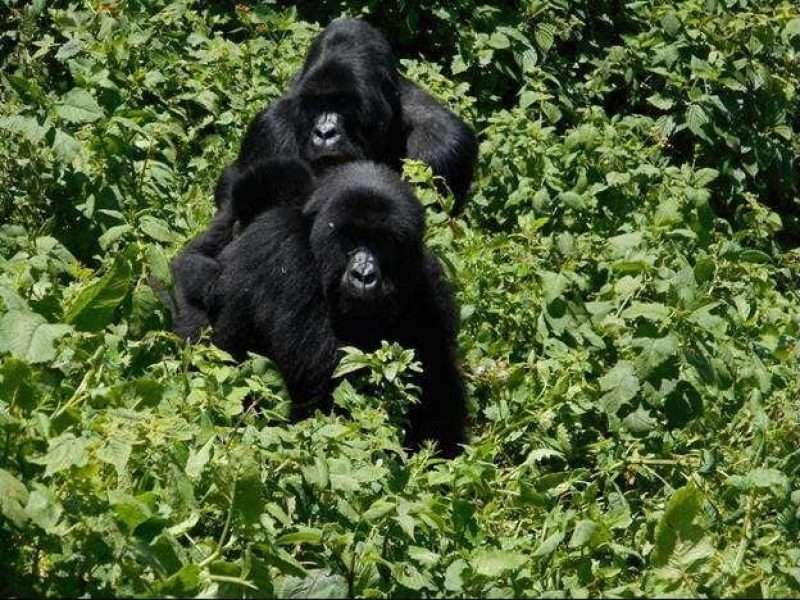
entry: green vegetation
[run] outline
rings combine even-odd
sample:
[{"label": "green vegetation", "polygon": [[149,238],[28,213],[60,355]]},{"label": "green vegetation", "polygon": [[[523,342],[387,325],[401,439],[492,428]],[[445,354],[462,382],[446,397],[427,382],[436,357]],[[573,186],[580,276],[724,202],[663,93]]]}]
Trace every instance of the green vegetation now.
[{"label": "green vegetation", "polygon": [[[387,2],[307,2],[290,9],[271,2],[237,6],[193,0],[88,0],[74,3],[5,0],[0,3],[0,327],[0,595],[433,596],[800,595],[800,250],[800,10],[794,0],[532,0],[488,6],[479,0]],[[286,88],[320,22],[363,10],[389,36],[403,60],[402,69],[474,124],[482,139],[481,158],[466,216],[452,220],[430,209],[428,242],[453,270],[462,307],[461,345],[471,407],[471,447],[452,463],[403,451],[397,422],[415,390],[407,382],[414,358],[397,347],[347,355],[335,400],[350,416],[318,415],[295,425],[286,424],[287,397],[274,367],[258,356],[239,366],[207,343],[188,348],[170,334],[168,316],[148,282],[169,283],[168,260],[210,219],[214,179],[235,153],[249,118]],[[443,204],[424,165],[410,162],[405,169],[426,204]],[[261,414],[242,402],[251,393],[261,398]]]}]

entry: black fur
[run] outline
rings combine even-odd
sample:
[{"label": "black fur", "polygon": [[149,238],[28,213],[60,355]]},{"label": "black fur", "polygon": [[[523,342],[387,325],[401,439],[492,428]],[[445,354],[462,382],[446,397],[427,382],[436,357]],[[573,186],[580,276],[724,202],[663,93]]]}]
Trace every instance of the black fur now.
[{"label": "black fur", "polygon": [[[368,351],[377,348],[382,340],[395,341],[414,349],[425,370],[418,382],[422,389],[422,401],[412,409],[407,441],[414,448],[427,439],[437,440],[443,456],[454,456],[464,441],[465,404],[462,380],[456,365],[457,312],[453,294],[437,259],[423,247],[424,211],[409,187],[388,167],[366,162],[353,162],[326,172],[302,210],[295,201],[273,206],[254,219],[219,255],[220,276],[205,289],[214,343],[242,360],[249,350],[272,358],[282,373],[293,401],[293,418],[303,418],[316,408],[330,407],[331,377],[342,345],[353,345]],[[356,248],[367,248],[379,261],[381,290],[366,300],[347,287],[344,277]],[[247,190],[247,183],[237,183],[234,189]]]},{"label": "black fur", "polygon": [[[456,116],[419,87],[399,75],[389,43],[381,33],[363,21],[342,18],[331,23],[312,43],[302,69],[295,78],[288,93],[257,115],[251,123],[243,139],[237,160],[223,172],[216,186],[215,197],[218,211],[208,228],[190,243],[172,263],[175,295],[174,329],[181,336],[196,339],[202,327],[209,324],[203,300],[207,285],[219,272],[217,257],[251,216],[265,207],[278,205],[285,201],[299,171],[297,160],[305,161],[319,177],[333,165],[369,158],[398,170],[402,157],[421,159],[446,181],[456,199],[455,211],[461,211],[470,184],[477,155],[477,143],[473,131]],[[334,111],[341,116],[340,138],[335,145],[320,149],[312,143],[312,131],[316,116]],[[249,210],[245,204],[250,201],[240,194],[236,211],[232,206],[235,184],[255,173],[266,173],[275,184],[266,186],[270,193],[259,195],[258,204]]]},{"label": "black fur", "polygon": [[169,303],[172,307],[173,329],[180,337],[196,341],[199,337],[202,329],[210,324],[205,301],[210,283],[216,280],[220,272],[220,266],[216,257],[223,248],[228,245],[239,228],[246,226],[257,214],[267,208],[269,203],[283,203],[302,202],[310,195],[314,181],[311,171],[303,162],[295,159],[274,158],[252,164],[245,169],[228,172],[218,185],[218,193],[224,193],[229,199],[214,217],[206,230],[187,245],[171,266],[174,285],[173,297]]},{"label": "black fur", "polygon": [[[298,157],[313,164],[317,173],[333,162],[365,158],[398,168],[402,158],[420,159],[428,163],[436,174],[443,177],[456,198],[455,212],[460,212],[470,185],[477,156],[477,143],[474,133],[466,124],[429,94],[397,72],[396,60],[385,37],[366,22],[354,19],[341,19],[332,22],[312,43],[301,72],[296,76],[289,92],[255,117],[243,138],[238,159],[230,168],[239,169],[262,159],[275,156]],[[340,151],[330,157],[315,151],[309,141],[314,117],[320,112],[328,109],[345,111],[345,129]],[[217,196],[218,205],[225,201],[224,196]]]}]

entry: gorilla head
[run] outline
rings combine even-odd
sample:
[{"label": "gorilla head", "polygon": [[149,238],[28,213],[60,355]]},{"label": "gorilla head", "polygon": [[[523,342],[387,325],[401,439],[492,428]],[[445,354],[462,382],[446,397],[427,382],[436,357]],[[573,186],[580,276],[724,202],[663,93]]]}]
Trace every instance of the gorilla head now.
[{"label": "gorilla head", "polygon": [[333,21],[313,42],[304,65],[293,86],[293,92],[296,99],[294,120],[296,137],[302,158],[310,162],[318,172],[331,165],[364,158],[380,159],[387,154],[389,140],[396,138],[393,131],[399,126],[400,96],[396,63],[389,44],[382,34],[363,21],[348,19]]},{"label": "gorilla head", "polygon": [[322,279],[321,284],[327,303],[340,318],[351,323],[380,314],[383,323],[391,322],[405,302],[421,269],[423,250],[424,217],[422,208],[409,186],[400,180],[398,175],[385,166],[366,162],[354,162],[334,169],[321,178],[314,193],[304,208],[304,217],[312,219],[309,243]]}]

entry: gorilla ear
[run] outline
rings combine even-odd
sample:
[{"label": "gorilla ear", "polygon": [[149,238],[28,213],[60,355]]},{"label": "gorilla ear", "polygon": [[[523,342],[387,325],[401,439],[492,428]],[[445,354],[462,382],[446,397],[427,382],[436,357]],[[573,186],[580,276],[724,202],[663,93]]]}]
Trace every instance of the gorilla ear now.
[{"label": "gorilla ear", "polygon": [[267,209],[283,204],[293,206],[302,207],[314,187],[314,177],[309,167],[302,161],[296,159],[272,158],[257,162],[239,171],[232,186],[233,210],[242,225],[246,225]]}]

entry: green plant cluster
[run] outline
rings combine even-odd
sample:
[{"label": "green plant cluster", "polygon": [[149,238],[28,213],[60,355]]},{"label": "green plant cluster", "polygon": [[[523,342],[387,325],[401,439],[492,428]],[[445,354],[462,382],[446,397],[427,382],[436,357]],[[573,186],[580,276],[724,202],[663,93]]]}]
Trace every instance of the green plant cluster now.
[{"label": "green plant cluster", "polygon": [[[564,596],[797,596],[800,592],[800,233],[800,9],[790,0],[531,0],[483,4],[480,0],[379,2],[207,3],[196,0],[89,0],[83,3],[0,1],[0,316],[0,595],[297,597]],[[207,343],[185,345],[169,332],[169,317],[155,290],[170,287],[168,261],[210,219],[214,179],[234,155],[248,119],[285,89],[319,27],[343,12],[366,17],[388,34],[402,60],[402,70],[473,124],[483,141],[475,183],[464,218],[450,218],[427,166],[408,161],[404,171],[429,209],[427,243],[446,263],[458,288],[462,322],[460,344],[470,406],[470,446],[454,461],[437,460],[429,449],[410,456],[401,446],[403,413],[418,397],[410,377],[419,367],[412,353],[391,344],[370,355],[349,348],[337,372],[336,411],[289,425],[287,395],[272,363],[257,355],[240,365]]]}]

